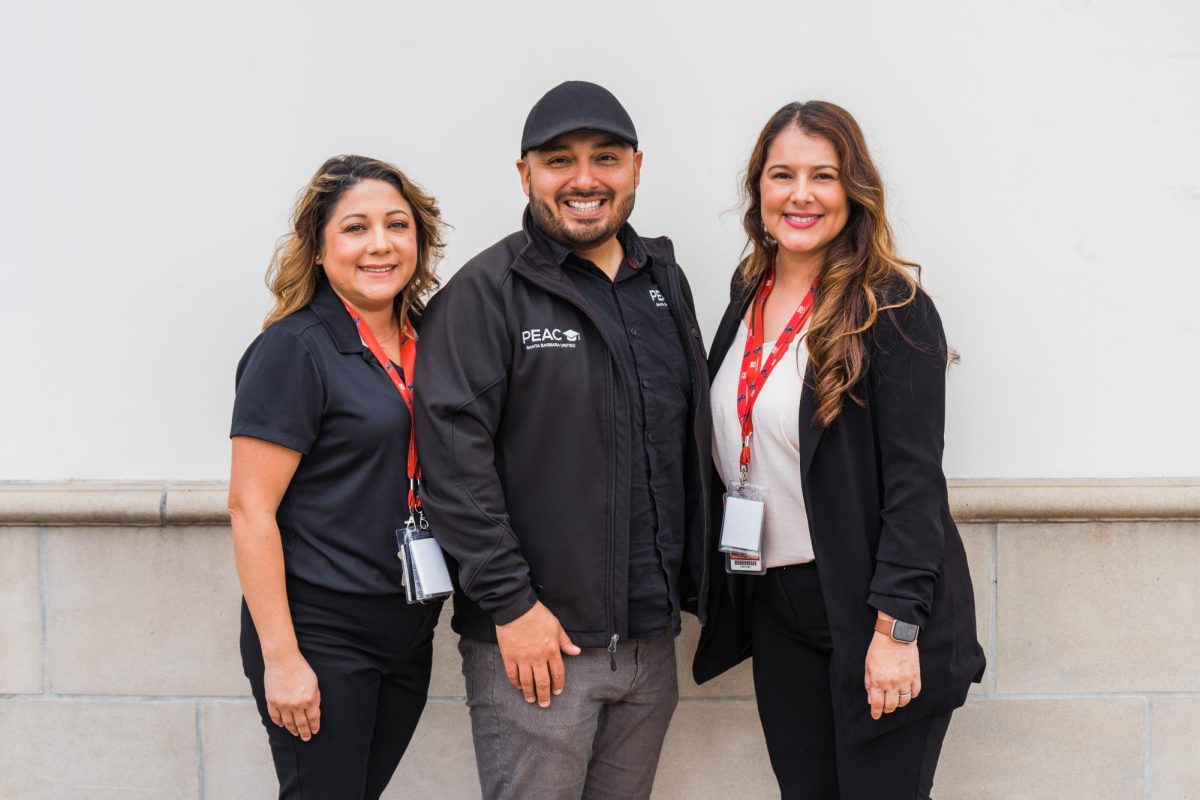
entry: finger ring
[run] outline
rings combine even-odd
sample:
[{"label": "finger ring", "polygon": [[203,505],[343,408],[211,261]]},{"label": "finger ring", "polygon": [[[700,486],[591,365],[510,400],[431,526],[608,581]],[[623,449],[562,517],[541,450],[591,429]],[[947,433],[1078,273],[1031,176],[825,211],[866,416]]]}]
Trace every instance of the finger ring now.
[{"label": "finger ring", "polygon": [[900,693],[897,695],[901,698],[906,698],[911,697],[911,693]]}]

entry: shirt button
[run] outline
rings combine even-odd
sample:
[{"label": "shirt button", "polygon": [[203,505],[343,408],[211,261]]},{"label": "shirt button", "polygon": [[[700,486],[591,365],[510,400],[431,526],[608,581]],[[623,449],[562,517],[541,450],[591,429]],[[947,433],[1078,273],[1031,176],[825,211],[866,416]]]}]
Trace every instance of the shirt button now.
[{"label": "shirt button", "polygon": [[648,389],[650,386],[650,381],[647,379],[643,379],[641,382],[641,386]]},{"label": "shirt button", "polygon": [[647,439],[651,442],[656,442],[657,440],[656,434],[652,432],[651,432],[647,434]]},{"label": "shirt button", "polygon": [[631,336],[637,336],[638,334],[638,329],[635,327],[631,327],[628,329]]}]

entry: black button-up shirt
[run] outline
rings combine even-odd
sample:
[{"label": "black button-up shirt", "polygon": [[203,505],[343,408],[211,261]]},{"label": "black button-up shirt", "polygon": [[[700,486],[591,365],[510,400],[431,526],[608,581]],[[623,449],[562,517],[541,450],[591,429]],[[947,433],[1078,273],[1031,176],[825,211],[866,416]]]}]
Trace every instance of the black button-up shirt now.
[{"label": "black button-up shirt", "polygon": [[588,305],[616,349],[614,355],[632,381],[626,386],[631,410],[631,478],[629,548],[628,633],[631,638],[644,638],[678,632],[680,603],[678,579],[682,566],[685,523],[684,466],[691,381],[685,352],[667,302],[649,271],[650,256],[628,223],[617,234],[625,254],[614,281],[594,263],[575,255],[533,225],[534,233],[540,235]]}]

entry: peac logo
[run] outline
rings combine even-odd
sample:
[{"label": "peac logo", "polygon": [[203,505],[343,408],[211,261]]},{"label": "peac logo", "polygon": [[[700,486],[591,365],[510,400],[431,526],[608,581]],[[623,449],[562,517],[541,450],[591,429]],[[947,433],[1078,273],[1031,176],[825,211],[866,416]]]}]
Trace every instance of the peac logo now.
[{"label": "peac logo", "polygon": [[668,305],[662,292],[657,288],[648,289],[650,298],[657,308],[668,308]]},{"label": "peac logo", "polygon": [[581,340],[581,334],[573,329],[547,328],[543,327],[523,330],[521,336],[524,349],[528,350],[549,348],[559,348],[574,349]]}]

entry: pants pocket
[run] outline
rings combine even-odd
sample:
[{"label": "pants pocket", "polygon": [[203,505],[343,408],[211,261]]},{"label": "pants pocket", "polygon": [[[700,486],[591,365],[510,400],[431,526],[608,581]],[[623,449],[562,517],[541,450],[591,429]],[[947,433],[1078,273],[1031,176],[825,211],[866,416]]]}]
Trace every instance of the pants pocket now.
[{"label": "pants pocket", "polygon": [[422,606],[417,606],[423,613],[421,621],[417,628],[409,645],[409,650],[421,649],[431,645],[435,629],[436,629],[443,603],[440,601],[435,603]]}]

